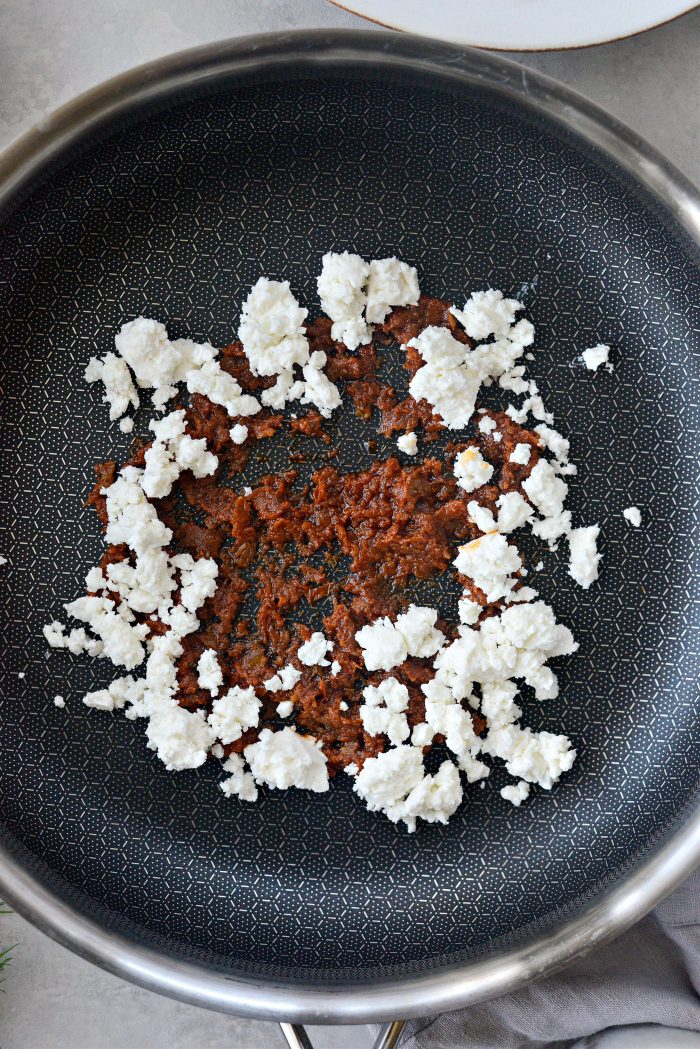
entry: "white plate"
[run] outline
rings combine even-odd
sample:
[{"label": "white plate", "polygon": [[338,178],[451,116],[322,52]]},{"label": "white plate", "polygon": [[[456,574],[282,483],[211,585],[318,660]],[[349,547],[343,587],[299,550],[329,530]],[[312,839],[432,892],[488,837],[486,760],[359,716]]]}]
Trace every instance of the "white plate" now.
[{"label": "white plate", "polygon": [[697,7],[699,3],[686,0],[329,0],[336,5],[384,26],[456,43],[497,50],[520,51],[577,48],[620,39],[665,23]]}]

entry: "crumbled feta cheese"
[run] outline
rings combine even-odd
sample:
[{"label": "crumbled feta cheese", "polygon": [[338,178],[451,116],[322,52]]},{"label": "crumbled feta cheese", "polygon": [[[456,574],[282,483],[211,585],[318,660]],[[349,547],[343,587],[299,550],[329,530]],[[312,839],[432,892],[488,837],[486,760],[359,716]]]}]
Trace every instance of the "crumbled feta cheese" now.
[{"label": "crumbled feta cheese", "polygon": [[511,597],[516,581],[514,574],[522,568],[522,562],[516,549],[507,542],[503,535],[492,532],[460,547],[458,555],[453,563],[459,573],[472,579],[477,588],[483,592],[489,602]]},{"label": "crumbled feta cheese", "polygon": [[0,554],[0,568],[8,563],[8,559],[4,556]]},{"label": "crumbled feta cheese", "polygon": [[314,404],[324,418],[329,418],[332,413],[342,403],[338,388],[330,381],[322,370],[327,361],[326,354],[321,351],[316,351],[311,356],[308,363],[303,366],[304,386],[302,402]]},{"label": "crumbled feta cheese", "polygon": [[520,425],[524,425],[527,419],[528,414],[531,412],[534,418],[551,425],[554,420],[553,415],[547,411],[541,396],[537,393],[525,398],[519,410],[510,404],[506,409],[506,414],[515,422]]},{"label": "crumbled feta cheese", "polygon": [[414,376],[409,385],[409,391],[415,400],[425,399],[432,405],[434,414],[438,414],[448,429],[460,429],[466,426],[474,411],[476,398],[485,374],[475,366],[468,349],[451,335],[446,328],[432,326],[425,329],[407,344],[418,350],[425,363]]},{"label": "crumbled feta cheese", "polygon": [[472,625],[477,622],[482,611],[482,606],[468,597],[462,597],[458,603],[458,612],[461,625]]},{"label": "crumbled feta cheese", "polygon": [[361,771],[355,776],[354,789],[365,801],[370,811],[382,811],[394,822],[404,821],[410,833],[415,830],[417,819],[445,823],[458,807],[462,797],[462,790],[458,771],[451,762],[445,760],[435,776],[425,776],[420,748],[409,745],[402,745],[366,760]]},{"label": "crumbled feta cheese", "polygon": [[551,608],[542,601],[508,606],[500,615],[487,618],[475,629],[465,625],[460,628],[460,636],[438,653],[435,660],[436,680],[446,686],[458,701],[472,695],[472,683],[501,682],[507,679],[522,679],[533,688],[536,698],[541,700],[555,698],[558,694],[558,683],[555,675],[546,665],[547,661],[555,656],[572,654],[578,647],[569,629],[558,623]]},{"label": "crumbled feta cheese", "polygon": [[214,701],[208,718],[208,722],[216,739],[220,740],[224,745],[234,742],[241,737],[246,730],[256,727],[258,723],[261,701],[257,698],[253,686],[243,689],[238,686],[234,686],[222,696]]},{"label": "crumbled feta cheese", "polygon": [[197,611],[203,604],[206,599],[213,596],[217,589],[218,564],[213,558],[200,558],[196,560],[189,554],[179,554],[171,558],[171,565],[180,572],[180,600],[184,609],[192,613]]},{"label": "crumbled feta cheese", "polygon": [[349,708],[348,704],[344,701],[341,700],[339,704],[339,709],[342,711],[347,711]]},{"label": "crumbled feta cheese", "polygon": [[530,459],[531,451],[531,446],[527,443],[517,443],[514,450],[509,457],[509,461],[519,465],[527,465]]},{"label": "crumbled feta cheese", "polygon": [[530,784],[521,779],[517,784],[508,785],[501,789],[500,795],[504,800],[508,801],[517,808],[529,797],[530,789]]},{"label": "crumbled feta cheese", "polygon": [[130,675],[113,680],[106,689],[99,690],[88,693],[83,697],[83,704],[89,707],[106,711],[111,711],[123,709],[127,702],[132,700],[136,683],[134,678]]},{"label": "crumbled feta cheese", "polygon": [[225,755],[224,747],[219,743],[215,743],[211,748],[210,752],[212,756],[219,759],[223,759]]},{"label": "crumbled feta cheese", "polygon": [[598,566],[601,556],[597,551],[597,539],[600,531],[597,525],[572,529],[568,534],[570,553],[569,574],[582,588],[587,589],[598,577]]},{"label": "crumbled feta cheese", "polygon": [[253,488],[252,490],[252,488],[248,486],[244,486],[243,491],[244,496],[248,496],[252,495]]},{"label": "crumbled feta cheese", "polygon": [[236,424],[230,429],[229,434],[233,444],[240,445],[244,443],[248,436],[248,427],[242,424]]},{"label": "crumbled feta cheese", "polygon": [[452,690],[436,677],[420,687],[425,695],[425,719],[433,731],[444,735],[446,746],[457,756],[477,752],[480,747],[480,742],[474,730],[473,721],[470,711],[464,709]]},{"label": "crumbled feta cheese", "polygon": [[320,792],[327,791],[329,785],[327,765],[325,757],[312,737],[299,735],[293,728],[287,727],[275,733],[268,729],[263,729],[257,742],[246,747],[243,753],[256,782],[280,789],[294,787]]},{"label": "crumbled feta cheese", "polygon": [[322,310],[332,320],[331,336],[334,340],[344,343],[348,350],[353,351],[371,340],[371,329],[365,321],[363,314],[367,300],[364,289],[369,277],[370,267],[361,257],[345,251],[341,253],[328,253],[322,257],[322,272],[316,281]]},{"label": "crumbled feta cheese", "polygon": [[224,763],[222,769],[230,775],[226,779],[220,782],[219,786],[221,790],[227,797],[236,796],[246,802],[255,802],[258,798],[258,791],[252,774],[245,770],[245,761],[239,754],[231,754]]},{"label": "crumbled feta cheese", "polygon": [[104,654],[117,666],[124,666],[128,671],[141,663],[144,657],[143,642],[148,632],[148,628],[145,624],[133,626],[126,622],[115,608],[114,602],[104,597],[85,596],[63,606],[69,615],[86,623],[102,642]]},{"label": "crumbled feta cheese", "polygon": [[113,353],[109,352],[103,358],[91,357],[84,374],[85,380],[91,384],[100,380],[104,385],[104,395],[102,400],[110,406],[109,417],[111,421],[115,421],[125,414],[130,405],[136,410],[139,406],[139,397],[132,380],[128,365],[124,360]]},{"label": "crumbled feta cheese", "polygon": [[445,643],[446,639],[443,633],[434,626],[439,614],[436,609],[411,604],[406,612],[398,616],[395,625],[396,630],[400,633],[405,643],[408,655],[418,658],[427,658],[435,655]]},{"label": "crumbled feta cheese", "polygon": [[334,677],[341,671],[341,664],[337,660],[333,660],[331,664],[331,676]]},{"label": "crumbled feta cheese", "polygon": [[297,653],[299,660],[306,666],[330,666],[330,661],[325,658],[326,654],[333,648],[333,643],[327,639],[322,632],[318,631],[312,634],[311,638],[300,646]]},{"label": "crumbled feta cheese", "polygon": [[379,686],[368,685],[362,692],[365,701],[360,707],[360,715],[365,731],[372,736],[385,734],[392,744],[399,745],[409,736],[410,731],[405,712],[408,706],[409,696],[407,688],[394,678],[390,677],[381,682]]},{"label": "crumbled feta cheese", "polygon": [[127,417],[125,417],[119,420],[119,428],[121,432],[125,433],[129,433],[133,431],[134,427],[134,419]]},{"label": "crumbled feta cheese", "polygon": [[490,729],[484,743],[484,749],[486,753],[505,761],[507,770],[513,777],[538,784],[548,791],[565,771],[569,771],[575,761],[576,751],[571,746],[570,740],[565,735],[556,735],[545,731],[537,733],[528,728],[522,728],[516,725],[507,725],[502,727]]},{"label": "crumbled feta cheese", "polygon": [[292,714],[295,706],[291,700],[286,700],[279,703],[276,708],[276,711],[279,717],[286,718]]},{"label": "crumbled feta cheese", "polygon": [[197,666],[198,682],[200,688],[209,691],[212,696],[217,695],[223,683],[223,676],[216,651],[212,649],[204,649],[199,658]]},{"label": "crumbled feta cheese", "polygon": [[397,444],[399,450],[411,456],[417,455],[418,445],[416,433],[412,431],[398,437]]},{"label": "crumbled feta cheese", "polygon": [[487,483],[493,474],[493,466],[484,459],[479,449],[470,446],[458,455],[455,461],[454,472],[458,485],[469,493]]},{"label": "crumbled feta cheese", "polygon": [[543,423],[541,423],[534,428],[540,437],[541,442],[544,447],[551,451],[558,463],[563,464],[568,463],[570,448],[570,442],[565,438],[559,432]]},{"label": "crumbled feta cheese", "polygon": [[371,671],[380,669],[389,670],[404,662],[409,654],[418,658],[427,658],[435,654],[445,642],[445,637],[434,625],[438,616],[437,610],[411,604],[407,612],[398,616],[395,624],[385,616],[365,626],[355,634],[355,639],[362,649],[366,668]]},{"label": "crumbled feta cheese", "polygon": [[158,756],[170,772],[200,767],[206,760],[208,751],[215,738],[215,734],[199,712],[191,712],[181,707],[172,699],[156,706],[149,718],[146,731],[149,748],[157,751]]},{"label": "crumbled feta cheese", "polygon": [[529,476],[522,484],[523,489],[528,497],[543,517],[556,517],[562,513],[564,504],[568,491],[566,483],[557,476],[550,463],[540,458]]},{"label": "crumbled feta cheese", "polygon": [[265,688],[270,692],[285,691],[291,690],[302,677],[302,672],[298,670],[291,664],[288,664],[264,683]]},{"label": "crumbled feta cheese", "polygon": [[[420,749],[409,745],[401,745],[366,760],[361,770],[355,777],[354,790],[366,803],[369,811],[383,811],[394,824],[405,817],[405,802],[411,791],[424,779],[424,767]],[[415,829],[415,818],[405,820],[410,829]]]},{"label": "crumbled feta cheese", "polygon": [[65,708],[65,701],[64,697],[59,694],[54,697],[53,702],[54,706],[58,708]]},{"label": "crumbled feta cheese", "polygon": [[464,328],[468,336],[478,343],[492,335],[505,336],[515,321],[515,313],[523,308],[522,303],[512,299],[506,299],[501,291],[493,289],[488,290],[473,293],[462,310],[452,307],[450,311]]},{"label": "crumbled feta cheese", "polygon": [[371,324],[379,324],[383,322],[392,307],[399,306],[414,305],[418,303],[420,293],[416,269],[400,261],[395,257],[370,261],[366,297],[366,320]]},{"label": "crumbled feta cheese", "polygon": [[283,408],[286,403],[300,399],[304,394],[307,385],[302,381],[294,379],[294,374],[292,368],[280,372],[274,385],[268,389],[263,390],[261,397],[262,405],[278,410]]},{"label": "crumbled feta cheese", "polygon": [[581,359],[588,370],[596,372],[601,365],[605,365],[608,371],[612,372],[613,366],[609,361],[610,346],[604,344],[598,344],[595,346],[584,350],[581,354]]},{"label": "crumbled feta cheese", "polygon": [[145,494],[150,498],[161,498],[170,494],[174,482],[183,470],[189,470],[198,478],[211,475],[215,472],[218,465],[218,458],[207,450],[205,438],[194,439],[185,433],[185,412],[181,409],[158,420],[153,420],[149,425],[155,436],[154,442],[145,453],[145,466],[141,483]]},{"label": "crumbled feta cheese", "polygon": [[498,510],[497,526],[499,531],[503,533],[510,533],[516,530],[529,521],[533,517],[532,509],[518,492],[508,492],[499,496],[496,503]]},{"label": "crumbled feta cheese", "polygon": [[468,516],[481,532],[488,533],[496,530],[497,526],[492,512],[487,508],[482,506],[475,500],[470,500],[467,505]]},{"label": "crumbled feta cheese", "polygon": [[483,434],[487,435],[496,429],[496,423],[494,419],[487,415],[483,415],[478,424],[478,428]]},{"label": "crumbled feta cheese", "polygon": [[355,639],[362,649],[365,666],[369,671],[378,670],[390,670],[404,662],[408,656],[407,643],[388,617],[382,617],[363,627],[355,633]]},{"label": "crumbled feta cheese", "polygon": [[637,528],[641,526],[642,520],[641,512],[638,507],[632,506],[623,510],[623,516],[633,527]]},{"label": "crumbled feta cheese", "polygon": [[410,830],[412,820],[421,819],[426,822],[446,824],[460,805],[463,795],[462,786],[458,770],[451,761],[445,759],[435,775],[427,775],[415,786],[406,799],[403,818]]},{"label": "crumbled feta cheese", "polygon": [[272,376],[288,371],[295,365],[305,366],[309,358],[308,341],[303,327],[308,311],[300,306],[290,289],[288,281],[280,282],[261,277],[251,290],[242,308],[238,334],[254,376]]},{"label": "crumbled feta cheese", "polygon": [[118,353],[134,373],[138,387],[163,391],[158,401],[162,404],[177,392],[174,384],[184,378],[182,356],[169,340],[165,326],[155,320],[140,317],[124,324],[115,338],[115,345]]},{"label": "crumbled feta cheese", "polygon": [[433,740],[435,733],[431,726],[426,722],[422,722],[415,725],[411,734],[411,744],[416,747],[422,748],[429,745]]}]

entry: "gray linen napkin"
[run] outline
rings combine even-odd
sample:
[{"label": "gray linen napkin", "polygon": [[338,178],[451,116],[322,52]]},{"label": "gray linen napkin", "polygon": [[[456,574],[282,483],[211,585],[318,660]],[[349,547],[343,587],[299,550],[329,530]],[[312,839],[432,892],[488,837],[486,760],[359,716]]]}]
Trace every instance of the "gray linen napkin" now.
[{"label": "gray linen napkin", "polygon": [[650,915],[609,944],[573,963],[568,969],[530,985],[514,993],[449,1014],[412,1021],[407,1026],[400,1042],[401,1049],[564,1049],[578,1039],[620,1025],[650,1023],[700,1032],[700,869]]}]

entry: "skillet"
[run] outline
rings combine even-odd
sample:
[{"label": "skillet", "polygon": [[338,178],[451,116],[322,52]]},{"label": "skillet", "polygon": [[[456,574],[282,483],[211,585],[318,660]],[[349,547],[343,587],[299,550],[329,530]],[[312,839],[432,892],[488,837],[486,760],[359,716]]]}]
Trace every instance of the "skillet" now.
[{"label": "skillet", "polygon": [[[270,1020],[357,1022],[447,1010],[521,985],[629,925],[683,878],[700,857],[698,791],[698,358],[697,271],[700,210],[695,190],[655,152],[596,108],[551,81],[494,56],[385,33],[318,31],[247,38],[174,56],[119,77],[64,108],[5,153],[0,163],[0,366],[3,400],[0,549],[10,562],[0,570],[4,646],[1,663],[0,888],[14,906],[53,937],[121,976],[193,1003]],[[40,629],[71,599],[102,546],[93,520],[81,508],[96,460],[127,454],[128,438],[118,434],[81,374],[90,355],[105,352],[122,320],[144,312],[167,322],[171,335],[230,342],[244,295],[259,275],[288,279],[312,312],[322,252],[347,248],[371,258],[394,254],[417,266],[424,290],[459,302],[474,288],[494,286],[522,296],[539,335],[534,374],[581,470],[572,492],[574,510],[603,526],[603,562],[600,582],[583,594],[553,562],[539,589],[582,644],[558,669],[562,696],[546,705],[526,704],[526,724],[568,733],[579,749],[579,761],[557,787],[516,811],[498,796],[499,773],[486,791],[472,790],[448,827],[423,827],[411,835],[358,805],[344,776],[325,797],[271,790],[253,807],[221,797],[214,766],[171,776],[148,750],[138,724],[82,710],[78,697],[109,679],[106,668],[46,652]],[[590,377],[573,363],[578,352],[600,340],[614,347],[615,373]],[[362,435],[349,421],[340,438],[347,469],[361,457]],[[630,503],[642,508],[644,527],[634,533],[621,516]],[[68,715],[50,702],[57,693],[67,697]],[[284,465],[280,449],[266,466]]]}]

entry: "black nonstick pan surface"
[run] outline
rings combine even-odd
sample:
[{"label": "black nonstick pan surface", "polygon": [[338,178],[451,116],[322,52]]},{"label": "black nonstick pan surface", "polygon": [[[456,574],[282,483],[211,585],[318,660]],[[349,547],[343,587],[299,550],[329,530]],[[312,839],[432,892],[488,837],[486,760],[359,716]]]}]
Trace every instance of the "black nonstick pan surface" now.
[{"label": "black nonstick pan surface", "polygon": [[[571,116],[550,117],[527,96],[509,64],[385,34],[288,37],[283,61],[270,41],[235,52],[246,60],[218,63],[162,92],[150,73],[138,98],[88,122],[5,194],[0,226],[1,537],[0,610],[2,625],[0,803],[6,888],[17,870],[64,912],[156,959],[259,987],[316,988],[360,998],[365,988],[461,971],[553,936],[630,878],[641,862],[692,836],[700,756],[698,588],[698,253],[684,217],[631,174],[631,161],[594,147]],[[287,280],[313,314],[318,308],[315,282],[323,252],[348,248],[370,259],[395,254],[418,268],[423,291],[462,303],[471,290],[494,286],[522,297],[538,332],[534,374],[580,469],[571,500],[583,523],[601,523],[603,560],[600,581],[584,593],[567,576],[564,556],[549,559],[538,588],[580,642],[580,651],[557,667],[562,694],[547,704],[526,703],[525,724],[567,733],[580,759],[551,794],[540,792],[518,811],[497,795],[506,777],[495,770],[485,790],[472,786],[448,827],[421,826],[413,836],[363,808],[342,776],[327,795],[266,791],[252,807],[220,795],[217,765],[170,775],[147,748],[140,724],[85,709],[79,697],[111,679],[107,666],[47,651],[40,630],[75,596],[101,549],[97,521],[82,508],[97,460],[127,457],[129,445],[81,374],[91,354],[107,352],[122,321],[142,313],[165,321],[170,332],[222,344],[232,340],[244,296],[260,275]],[[366,464],[368,428],[346,410],[331,427],[345,469]],[[600,341],[611,344],[616,371],[592,376],[573,363],[581,350]],[[251,466],[251,477],[283,465],[287,451],[282,441]],[[633,531],[621,515],[633,503],[642,509],[643,527]],[[420,596],[448,607],[454,594],[422,591]],[[271,998],[260,1014],[285,1013]],[[67,713],[51,703],[55,694],[66,696]],[[425,1012],[416,996],[403,1012]]]}]

